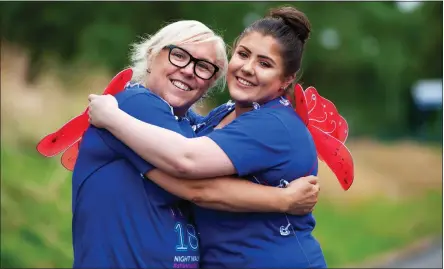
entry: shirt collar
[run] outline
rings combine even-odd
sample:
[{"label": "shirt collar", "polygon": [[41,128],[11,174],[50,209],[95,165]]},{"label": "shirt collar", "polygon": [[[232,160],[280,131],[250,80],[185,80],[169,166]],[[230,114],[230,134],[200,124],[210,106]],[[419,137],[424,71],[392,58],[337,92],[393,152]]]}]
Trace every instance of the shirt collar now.
[{"label": "shirt collar", "polygon": [[[288,106],[292,105],[291,104],[289,100],[282,96],[277,98],[276,98],[265,103],[261,104],[257,103],[258,102],[253,102],[253,110],[258,110],[262,108],[279,105]],[[230,109],[234,108],[235,103],[231,100],[229,100],[226,104],[227,108]]]},{"label": "shirt collar", "polygon": [[181,117],[174,114],[174,108],[165,100],[156,94],[154,93],[149,89],[143,86],[142,84],[138,83],[133,83],[129,82],[125,85],[125,89],[128,88],[143,88],[149,91],[157,96],[169,106],[170,108],[171,113],[175,118],[178,121],[184,120],[184,119],[189,121],[190,123],[189,115],[189,111],[186,112],[185,116]]}]

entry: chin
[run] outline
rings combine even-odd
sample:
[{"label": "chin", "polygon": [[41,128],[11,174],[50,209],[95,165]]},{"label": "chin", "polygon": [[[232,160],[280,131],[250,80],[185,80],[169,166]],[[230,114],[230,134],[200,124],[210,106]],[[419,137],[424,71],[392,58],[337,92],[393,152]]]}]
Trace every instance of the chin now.
[{"label": "chin", "polygon": [[250,102],[251,104],[251,101],[248,95],[245,94],[244,95],[242,91],[235,90],[237,91],[231,91],[230,94],[231,99],[236,102],[243,103]]},{"label": "chin", "polygon": [[181,100],[174,99],[172,100],[167,100],[167,101],[170,105],[171,106],[174,108],[180,108],[182,107],[187,103]]},{"label": "chin", "polygon": [[192,106],[194,102],[193,102],[189,100],[177,99],[173,99],[175,100],[171,100],[171,102],[167,102],[175,109],[179,109],[185,111],[186,111]]}]

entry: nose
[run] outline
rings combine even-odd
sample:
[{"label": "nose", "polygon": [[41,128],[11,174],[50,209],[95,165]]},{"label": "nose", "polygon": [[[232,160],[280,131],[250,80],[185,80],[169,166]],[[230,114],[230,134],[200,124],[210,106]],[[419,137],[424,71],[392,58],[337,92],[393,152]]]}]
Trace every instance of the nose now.
[{"label": "nose", "polygon": [[194,74],[194,65],[195,63],[191,61],[188,65],[180,69],[180,72],[184,74],[185,76],[192,77]]},{"label": "nose", "polygon": [[254,73],[253,61],[246,61],[243,65],[241,69],[242,72],[249,75],[253,75]]}]

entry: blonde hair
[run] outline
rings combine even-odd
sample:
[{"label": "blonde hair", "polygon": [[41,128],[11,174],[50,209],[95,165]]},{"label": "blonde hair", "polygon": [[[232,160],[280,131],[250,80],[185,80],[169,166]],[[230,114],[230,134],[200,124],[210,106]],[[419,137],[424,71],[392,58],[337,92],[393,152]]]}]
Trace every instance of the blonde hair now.
[{"label": "blonde hair", "polygon": [[206,42],[215,42],[216,48],[216,65],[218,65],[220,69],[216,74],[216,78],[214,82],[210,87],[211,88],[220,82],[222,82],[222,88],[225,88],[225,77],[228,66],[228,62],[225,42],[224,42],[222,37],[218,35],[212,30],[201,22],[193,20],[183,20],[171,23],[162,28],[155,34],[142,39],[140,42],[132,44],[131,55],[131,67],[133,71],[132,81],[139,83],[144,84],[148,75],[147,69],[151,69],[151,64],[163,48],[168,45],[195,44]]}]

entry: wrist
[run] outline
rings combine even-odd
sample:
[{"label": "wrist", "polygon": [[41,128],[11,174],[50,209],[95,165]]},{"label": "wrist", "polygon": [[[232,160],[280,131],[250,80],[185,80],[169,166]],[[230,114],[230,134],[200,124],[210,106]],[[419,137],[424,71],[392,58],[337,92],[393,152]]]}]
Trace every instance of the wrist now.
[{"label": "wrist", "polygon": [[279,190],[279,194],[280,200],[279,205],[277,209],[282,213],[286,213],[290,210],[292,201],[292,196],[290,192],[285,188],[276,188]]},{"label": "wrist", "polygon": [[110,109],[108,113],[107,112],[106,120],[104,123],[104,127],[107,129],[111,129],[115,127],[115,126],[119,126],[121,124],[122,120],[124,121],[122,112],[120,109],[116,108],[117,109]]}]

